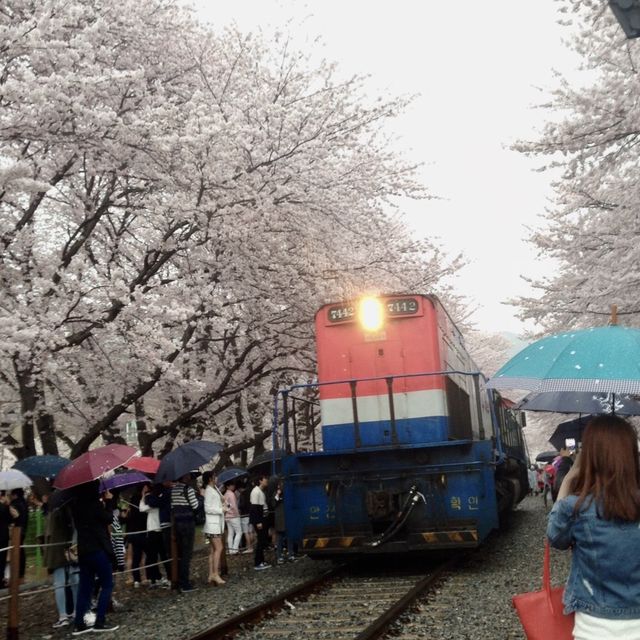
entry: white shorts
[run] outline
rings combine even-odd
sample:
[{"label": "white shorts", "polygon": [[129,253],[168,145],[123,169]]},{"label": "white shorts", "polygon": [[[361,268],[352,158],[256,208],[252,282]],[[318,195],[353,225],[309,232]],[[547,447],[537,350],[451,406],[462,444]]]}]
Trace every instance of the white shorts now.
[{"label": "white shorts", "polygon": [[640,637],[640,619],[612,619],[598,618],[587,614],[583,612],[576,612],[574,630],[574,638],[577,640],[638,640]]},{"label": "white shorts", "polygon": [[242,533],[246,534],[249,533],[253,533],[254,529],[253,525],[249,522],[249,516],[241,516],[241,527]]}]

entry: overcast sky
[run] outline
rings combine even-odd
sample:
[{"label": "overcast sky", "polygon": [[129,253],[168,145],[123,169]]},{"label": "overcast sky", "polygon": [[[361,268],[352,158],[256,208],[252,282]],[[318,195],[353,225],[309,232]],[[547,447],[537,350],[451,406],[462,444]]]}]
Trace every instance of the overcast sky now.
[{"label": "overcast sky", "polygon": [[277,27],[288,29],[302,47],[321,35],[323,55],[339,62],[344,72],[370,75],[370,94],[421,94],[393,127],[402,139],[397,143],[406,157],[424,164],[420,177],[438,200],[405,203],[407,218],[418,234],[438,238],[450,254],[464,253],[470,263],[458,277],[456,287],[479,307],[473,318],[481,330],[520,332],[525,328],[515,316],[515,308],[501,304],[509,298],[532,293],[520,276],[538,277],[551,272],[553,266],[538,259],[526,241],[528,227],[537,225],[551,195],[550,176],[533,171],[539,162],[525,158],[508,148],[514,140],[533,137],[549,114],[533,107],[542,103],[555,83],[554,69],[571,76],[578,62],[561,39],[569,34],[556,24],[558,0],[460,0],[456,2],[355,0],[237,0],[227,3],[197,0],[193,3],[204,20],[219,25],[234,22],[244,30]]}]

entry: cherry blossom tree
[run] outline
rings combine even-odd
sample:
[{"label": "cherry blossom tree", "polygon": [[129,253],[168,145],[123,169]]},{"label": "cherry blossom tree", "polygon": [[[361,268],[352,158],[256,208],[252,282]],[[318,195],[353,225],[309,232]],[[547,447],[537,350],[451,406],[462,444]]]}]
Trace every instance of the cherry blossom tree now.
[{"label": "cherry blossom tree", "polygon": [[[265,393],[283,376],[312,371],[311,318],[321,302],[372,290],[441,290],[447,296],[446,280],[461,264],[430,243],[413,239],[394,209],[399,197],[427,197],[411,166],[390,152],[383,125],[404,107],[404,100],[366,99],[361,78],[339,79],[332,63],[315,64],[284,42],[276,44],[232,30],[216,35],[198,24],[189,13],[170,0],[50,0],[41,3],[7,0],[0,9],[0,380],[3,441],[19,456],[57,451],[60,442],[76,456],[100,437],[117,438],[123,419],[137,419],[140,445],[147,454],[155,442],[213,435],[232,445],[268,434],[267,399],[247,403],[246,396]],[[21,426],[18,438],[13,425],[17,407]]]},{"label": "cherry blossom tree", "polygon": [[576,82],[563,79],[549,104],[550,120],[539,140],[518,145],[521,151],[546,159],[543,168],[555,176],[555,201],[546,214],[543,226],[534,233],[531,239],[542,255],[555,259],[558,266],[553,276],[532,283],[540,295],[519,299],[523,318],[535,319],[547,331],[559,330],[568,326],[588,326],[605,323],[612,304],[617,304],[624,323],[637,324],[640,320],[640,255],[638,207],[640,198],[637,176],[640,111],[637,98],[640,93],[640,42],[626,40],[606,4],[592,0],[567,0],[562,3],[570,33],[575,34],[569,43],[583,59],[583,72]]}]

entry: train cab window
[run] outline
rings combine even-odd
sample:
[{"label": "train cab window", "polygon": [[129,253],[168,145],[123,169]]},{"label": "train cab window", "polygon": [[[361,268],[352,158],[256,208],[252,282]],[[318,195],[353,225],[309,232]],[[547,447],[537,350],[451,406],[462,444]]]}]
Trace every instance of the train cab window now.
[{"label": "train cab window", "polygon": [[446,381],[446,392],[449,421],[449,439],[472,439],[473,435],[472,430],[470,399],[468,394],[451,379],[447,376]]}]

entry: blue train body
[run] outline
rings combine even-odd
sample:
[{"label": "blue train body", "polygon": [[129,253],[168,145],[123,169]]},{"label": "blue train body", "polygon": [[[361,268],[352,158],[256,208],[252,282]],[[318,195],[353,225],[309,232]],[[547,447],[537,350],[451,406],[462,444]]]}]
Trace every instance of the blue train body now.
[{"label": "blue train body", "polygon": [[[368,333],[360,328],[354,314],[343,313],[348,305],[328,305],[320,310],[316,319],[318,350],[319,382],[315,385],[297,385],[280,393],[275,417],[283,416],[282,443],[287,454],[282,459],[287,530],[302,550],[312,556],[376,553],[400,553],[419,550],[478,546],[499,523],[501,518],[527,493],[527,460],[520,418],[496,392],[484,388],[484,380],[466,352],[460,335],[435,297],[414,295],[383,297],[383,312],[399,308],[399,299],[409,313],[386,313],[384,332]],[[316,430],[311,409],[319,401],[323,428]],[[343,314],[337,321],[330,316],[336,308]]]}]

